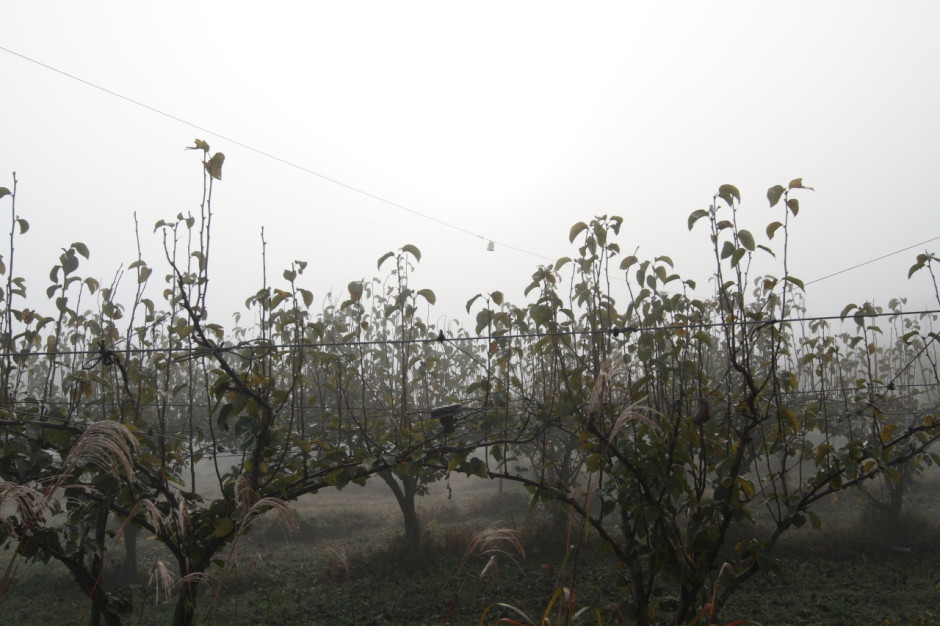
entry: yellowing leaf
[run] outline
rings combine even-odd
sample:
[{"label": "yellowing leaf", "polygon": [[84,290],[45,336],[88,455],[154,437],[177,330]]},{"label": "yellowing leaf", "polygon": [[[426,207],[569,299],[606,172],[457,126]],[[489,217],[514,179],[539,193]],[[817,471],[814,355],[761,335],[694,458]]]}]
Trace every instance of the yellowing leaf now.
[{"label": "yellowing leaf", "polygon": [[431,289],[422,289],[417,291],[417,295],[422,296],[428,303],[432,305],[436,303],[436,296]]},{"label": "yellowing leaf", "polygon": [[796,198],[787,199],[786,203],[787,209],[788,207],[795,217],[799,211],[799,202]]},{"label": "yellowing leaf", "polygon": [[234,522],[229,518],[221,518],[215,525],[213,536],[218,537],[224,537],[231,533],[234,529]]},{"label": "yellowing leaf", "polygon": [[587,224],[583,222],[578,222],[572,226],[569,232],[569,242],[573,242],[580,233],[588,228]]},{"label": "yellowing leaf", "polygon": [[880,434],[880,438],[883,443],[887,443],[896,429],[896,424],[887,423],[883,426]]},{"label": "yellowing leaf", "polygon": [[225,157],[223,153],[217,152],[208,161],[204,163],[204,167],[211,177],[220,181],[222,177],[222,167]]},{"label": "yellowing leaf", "polygon": [[888,480],[893,483],[900,483],[902,478],[900,472],[892,467],[885,467],[884,470],[885,475]]},{"label": "yellowing leaf", "polygon": [[188,150],[202,150],[207,153],[209,150],[209,145],[204,140],[198,139],[194,139],[194,145],[186,148]]},{"label": "yellowing leaf", "polygon": [[625,270],[634,264],[638,263],[638,258],[633,255],[626,257],[621,261],[620,265],[620,269]]},{"label": "yellowing leaf", "polygon": [[783,226],[782,222],[776,221],[767,226],[766,231],[768,238],[772,239],[777,229]]},{"label": "yellowing leaf", "polygon": [[741,489],[749,498],[753,498],[756,492],[754,485],[749,481],[739,476],[737,480],[738,485]]}]

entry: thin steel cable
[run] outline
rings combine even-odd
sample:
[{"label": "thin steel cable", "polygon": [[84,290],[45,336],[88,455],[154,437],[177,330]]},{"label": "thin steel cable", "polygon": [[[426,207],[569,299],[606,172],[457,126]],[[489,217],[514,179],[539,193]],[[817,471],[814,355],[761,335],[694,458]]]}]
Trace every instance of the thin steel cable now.
[{"label": "thin steel cable", "polygon": [[[347,347],[355,348],[367,346],[470,342],[522,339],[539,339],[547,337],[584,336],[613,333],[626,336],[636,332],[652,332],[664,330],[685,330],[715,328],[742,325],[748,326],[821,321],[846,320],[857,315],[866,318],[919,316],[940,314],[940,309],[927,310],[873,313],[853,313],[844,317],[840,315],[793,317],[794,318],[751,320],[739,320],[731,322],[707,322],[650,326],[638,326],[612,327],[603,329],[514,333],[498,335],[457,336],[447,337],[441,342],[437,336],[422,338],[354,341],[301,342],[247,345],[240,347],[223,346],[208,348],[179,349],[173,348],[121,348],[114,351],[127,354],[179,353],[183,356],[210,355],[223,351],[243,350],[314,349],[318,348]],[[99,355],[100,349],[77,350],[10,352],[0,352],[0,358],[23,356],[56,356]]]},{"label": "thin steel cable", "polygon": [[813,280],[804,283],[804,285],[810,285],[864,266],[890,257],[940,239],[940,234],[924,241],[904,248],[852,266]]},{"label": "thin steel cable", "polygon": [[485,242],[492,242],[506,248],[541,259],[553,262],[551,258],[498,240],[475,233],[469,230],[377,195],[295,163],[283,158],[184,119],[64,71],[0,45],[0,50],[10,54],[132,104],[202,132],[233,144],[264,157],[336,185],[448,228],[479,239]]},{"label": "thin steel cable", "polygon": [[[485,236],[395,202],[305,167],[283,158],[184,119],[99,85],[0,45],[0,50],[95,89],[202,132],[208,134],[285,165],[388,205],[486,242],[492,242],[506,248],[544,260],[555,262],[552,258]],[[931,242],[940,239],[940,234],[922,242],[878,257],[813,280],[806,282],[805,285],[813,284]]]}]

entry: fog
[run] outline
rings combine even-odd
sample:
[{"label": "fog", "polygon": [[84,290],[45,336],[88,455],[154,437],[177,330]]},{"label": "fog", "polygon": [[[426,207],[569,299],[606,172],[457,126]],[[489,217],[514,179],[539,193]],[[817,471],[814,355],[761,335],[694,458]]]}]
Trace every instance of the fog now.
[{"label": "fog", "polygon": [[120,267],[136,259],[135,215],[144,257],[155,269],[151,297],[159,298],[166,266],[154,222],[197,209],[203,188],[198,153],[183,151],[198,136],[226,155],[223,181],[215,186],[210,311],[223,325],[262,284],[261,229],[267,242],[267,273],[273,285],[294,258],[310,262],[300,284],[314,292],[317,307],[330,289],[341,293],[349,281],[375,276],[377,257],[410,242],[425,253],[413,282],[438,294],[431,318],[461,316],[464,303],[476,293],[500,290],[517,303],[536,265],[573,253],[566,239],[571,224],[602,213],[625,216],[621,248],[645,258],[670,254],[682,276],[707,279],[708,236],[685,228],[689,212],[707,207],[720,184],[737,184],[743,195],[741,222],[757,234],[782,214],[767,209],[766,188],[800,176],[817,191],[801,193],[802,210],[792,226],[790,272],[808,282],[931,239],[927,244],[808,286],[808,303],[815,314],[837,314],[845,303],[907,296],[910,309],[936,305],[926,277],[905,278],[916,253],[936,243],[936,199],[940,193],[940,141],[937,19],[940,8],[933,2],[845,2],[735,3],[578,6],[538,3],[295,5],[280,9],[243,2],[134,4],[29,2],[6,6],[0,66],[5,87],[0,119],[0,185],[12,188],[11,171],[19,181],[16,211],[33,226],[17,243],[18,271],[27,277],[31,298],[41,300],[49,270],[61,249],[76,239],[89,245],[93,256],[80,270],[109,284]]}]

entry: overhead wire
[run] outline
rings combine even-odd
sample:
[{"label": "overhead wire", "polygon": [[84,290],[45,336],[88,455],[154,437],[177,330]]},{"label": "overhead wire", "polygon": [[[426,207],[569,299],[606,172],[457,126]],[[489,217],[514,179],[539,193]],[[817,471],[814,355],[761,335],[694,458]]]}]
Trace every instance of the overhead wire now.
[{"label": "overhead wire", "polygon": [[[251,145],[192,122],[102,86],[3,46],[0,46],[0,50],[12,55],[139,107],[235,145],[274,161],[375,200],[475,238],[485,242],[491,242],[501,246],[533,257],[552,262],[556,260],[545,255],[533,252],[491,237],[486,237],[462,227],[375,194],[353,185],[321,173]],[[809,281],[804,285],[810,285],[884,259],[940,239],[940,234],[924,241]]]},{"label": "overhead wire", "polygon": [[818,278],[804,283],[807,286],[850,271],[890,257],[932,242],[940,239],[940,234],[924,241],[869,260]]},{"label": "overhead wire", "polygon": [[512,245],[491,237],[486,237],[462,227],[396,202],[303,166],[251,145],[192,122],[137,100],[5,47],[0,46],[0,50],[117,98],[227,142],[259,155],[341,187],[467,235],[477,238],[485,242],[492,242],[506,248],[544,260],[555,261],[549,257]]},{"label": "overhead wire", "polygon": [[[440,335],[422,338],[377,340],[267,343],[238,346],[221,346],[189,348],[144,348],[138,347],[114,348],[113,352],[118,355],[132,353],[136,354],[183,353],[188,357],[246,350],[309,349],[341,347],[360,347],[390,345],[396,346],[421,344],[493,341],[497,340],[538,339],[549,337],[578,336],[592,336],[602,334],[622,335],[627,336],[632,333],[668,330],[686,330],[716,328],[741,325],[746,326],[763,326],[777,324],[840,320],[845,321],[850,317],[874,318],[940,315],[940,309],[913,311],[896,311],[876,313],[867,312],[847,315],[805,316],[788,318],[684,323],[647,326],[611,326],[607,328],[588,330],[567,330],[477,335],[461,335],[441,338]],[[99,355],[100,349],[80,350],[53,350],[10,352],[0,352],[0,358],[34,356],[56,356]]]}]

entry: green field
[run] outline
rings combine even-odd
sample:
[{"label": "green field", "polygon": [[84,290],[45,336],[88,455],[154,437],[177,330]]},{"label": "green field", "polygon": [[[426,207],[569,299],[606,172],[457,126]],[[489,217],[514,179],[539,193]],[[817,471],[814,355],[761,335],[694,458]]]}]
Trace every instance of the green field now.
[{"label": "green field", "polygon": [[[289,535],[271,519],[240,540],[216,591],[206,589],[200,603],[200,621],[231,626],[255,624],[459,624],[496,623],[501,616],[538,624],[559,586],[573,587],[578,608],[590,607],[577,623],[626,624],[617,608],[623,595],[613,563],[590,537],[578,551],[565,554],[565,529],[553,528],[547,512],[529,508],[525,494],[508,484],[501,494],[494,483],[477,479],[453,478],[450,499],[442,483],[422,500],[422,522],[426,535],[420,553],[404,554],[396,538],[401,520],[393,499],[380,484],[321,493],[302,500],[295,507],[301,520],[301,531]],[[755,578],[733,597],[719,623],[747,620],[763,624],[940,624],[940,521],[940,479],[922,479],[906,506],[910,512],[896,537],[885,537],[860,495],[842,495],[822,509],[823,528],[798,530],[780,545],[781,572]],[[21,564],[0,610],[0,624],[88,624],[90,606],[59,565]],[[496,562],[480,577],[492,554],[466,550],[477,532],[494,525],[516,530],[526,552],[524,557],[507,542],[495,542]],[[156,603],[152,589],[142,607],[143,585],[136,588],[135,613],[126,617],[126,624],[165,624],[171,621],[172,603]],[[156,559],[165,558],[155,541],[141,541],[141,582]],[[554,603],[548,613],[552,624],[566,623],[561,601]],[[527,619],[496,603],[511,605],[527,615]]]}]

